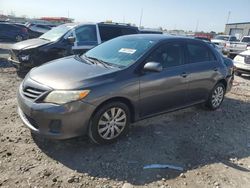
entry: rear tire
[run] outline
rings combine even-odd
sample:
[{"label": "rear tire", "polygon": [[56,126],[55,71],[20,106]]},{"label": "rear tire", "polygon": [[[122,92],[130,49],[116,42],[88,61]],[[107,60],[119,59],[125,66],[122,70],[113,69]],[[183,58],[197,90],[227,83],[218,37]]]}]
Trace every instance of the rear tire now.
[{"label": "rear tire", "polygon": [[93,116],[90,122],[88,134],[90,139],[95,143],[98,144],[107,144],[115,142],[117,139],[121,137],[127,133],[130,121],[130,113],[129,109],[127,105],[121,102],[112,102],[102,106]]},{"label": "rear tire", "polygon": [[216,84],[216,85],[211,92],[211,93],[206,103],[206,105],[210,110],[214,110],[218,109],[221,105],[224,99],[225,91],[225,86],[221,83],[220,83]]}]

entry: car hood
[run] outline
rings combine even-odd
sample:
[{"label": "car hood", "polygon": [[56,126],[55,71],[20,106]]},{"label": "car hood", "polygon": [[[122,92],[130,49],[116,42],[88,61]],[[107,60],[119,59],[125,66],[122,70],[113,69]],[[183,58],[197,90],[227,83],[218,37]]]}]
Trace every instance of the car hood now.
[{"label": "car hood", "polygon": [[247,51],[244,51],[239,54],[244,55],[245,55],[249,56],[250,54],[250,50],[245,50]]},{"label": "car hood", "polygon": [[98,84],[95,82],[104,82],[108,80],[110,81],[113,75],[110,73],[116,72],[121,69],[113,67],[104,67],[103,65],[95,64],[90,64],[76,56],[70,56],[64,58],[58,59],[47,63],[39,67],[35,68],[31,70],[28,76],[33,80],[49,87],[53,89],[58,89],[62,90],[63,89],[67,90],[72,89],[78,89],[86,87],[90,84]]},{"label": "car hood", "polygon": [[32,39],[26,40],[13,44],[12,49],[17,50],[24,50],[29,48],[33,48],[45,45],[51,43],[51,41],[46,40],[38,38],[34,38],[36,39]]}]

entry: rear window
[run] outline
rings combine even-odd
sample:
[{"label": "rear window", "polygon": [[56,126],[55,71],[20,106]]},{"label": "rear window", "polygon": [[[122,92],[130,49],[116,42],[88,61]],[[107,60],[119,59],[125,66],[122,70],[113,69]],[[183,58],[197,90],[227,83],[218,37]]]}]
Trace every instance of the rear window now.
[{"label": "rear window", "polygon": [[242,40],[242,42],[248,42],[249,44],[250,40],[250,37],[244,37]]},{"label": "rear window", "polygon": [[227,41],[229,38],[229,36],[223,36],[219,35],[214,38],[216,39],[223,40]]},{"label": "rear window", "polygon": [[194,63],[210,61],[214,61],[215,59],[215,58],[210,49],[207,47],[201,44],[189,43],[191,44],[187,44],[187,48],[189,56],[189,61],[190,63]]},{"label": "rear window", "polygon": [[139,32],[136,29],[132,28],[120,27],[104,25],[98,25],[101,39],[103,42],[115,38],[119,36],[132,34],[136,34]]}]

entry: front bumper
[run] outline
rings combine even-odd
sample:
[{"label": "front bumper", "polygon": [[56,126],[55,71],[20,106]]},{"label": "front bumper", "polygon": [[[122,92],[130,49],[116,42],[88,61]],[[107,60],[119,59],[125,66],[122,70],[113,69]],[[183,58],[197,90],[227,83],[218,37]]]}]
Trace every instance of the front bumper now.
[{"label": "front bumper", "polygon": [[77,101],[69,103],[64,105],[60,105],[47,103],[38,103],[31,101],[33,100],[28,99],[23,95],[20,87],[18,94],[18,112],[23,122],[33,133],[44,136],[48,138],[59,139],[66,139],[83,135],[87,133],[90,118],[96,107],[90,104],[81,101]]},{"label": "front bumper", "polygon": [[249,74],[250,72],[250,64],[247,64],[243,62],[239,62],[235,61],[234,62],[235,71],[238,72]]}]

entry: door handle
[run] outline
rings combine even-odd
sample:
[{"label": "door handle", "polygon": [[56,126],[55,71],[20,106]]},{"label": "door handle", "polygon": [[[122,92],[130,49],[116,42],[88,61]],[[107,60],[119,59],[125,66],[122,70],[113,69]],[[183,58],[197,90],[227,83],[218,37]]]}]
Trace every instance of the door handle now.
[{"label": "door handle", "polygon": [[184,72],[180,75],[184,78],[185,78],[189,75],[185,72]]}]

